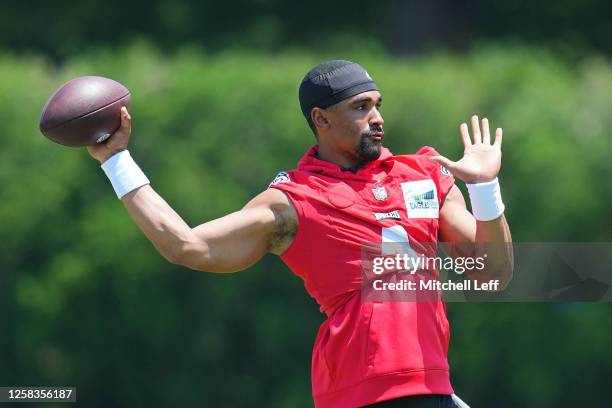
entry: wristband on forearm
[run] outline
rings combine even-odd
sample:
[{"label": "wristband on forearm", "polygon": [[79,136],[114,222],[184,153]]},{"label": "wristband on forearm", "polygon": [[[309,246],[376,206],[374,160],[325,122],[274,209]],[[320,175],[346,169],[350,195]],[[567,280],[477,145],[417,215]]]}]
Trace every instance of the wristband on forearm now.
[{"label": "wristband on forearm", "polygon": [[109,179],[114,189],[116,194],[119,199],[130,192],[142,186],[150,183],[148,179],[133,159],[127,150],[122,150],[105,161],[101,166],[103,170]]},{"label": "wristband on forearm", "polygon": [[474,217],[480,221],[488,221],[496,219],[504,213],[505,207],[502,201],[500,187],[498,179],[496,178],[493,180],[485,183],[467,184],[466,185],[468,189]]}]

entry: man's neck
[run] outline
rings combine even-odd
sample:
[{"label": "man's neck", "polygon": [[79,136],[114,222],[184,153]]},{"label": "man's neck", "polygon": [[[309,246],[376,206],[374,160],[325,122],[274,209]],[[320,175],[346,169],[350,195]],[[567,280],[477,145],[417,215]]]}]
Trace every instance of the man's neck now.
[{"label": "man's neck", "polygon": [[345,155],[335,152],[330,149],[325,148],[325,146],[319,145],[317,153],[317,157],[321,160],[329,162],[336,164],[344,171],[348,171],[355,172],[366,164],[365,161],[347,157]]}]

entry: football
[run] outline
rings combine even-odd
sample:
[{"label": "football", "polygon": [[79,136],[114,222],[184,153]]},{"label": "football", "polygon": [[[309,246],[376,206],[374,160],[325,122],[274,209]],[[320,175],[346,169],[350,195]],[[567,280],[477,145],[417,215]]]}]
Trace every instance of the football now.
[{"label": "football", "polygon": [[96,76],[84,76],[70,80],[59,88],[48,100],[43,108],[40,118],[40,130],[45,136],[53,141],[66,146],[76,147],[92,145],[104,142],[119,128],[121,121],[121,106],[129,107],[131,96],[129,90],[120,83],[108,78]]}]

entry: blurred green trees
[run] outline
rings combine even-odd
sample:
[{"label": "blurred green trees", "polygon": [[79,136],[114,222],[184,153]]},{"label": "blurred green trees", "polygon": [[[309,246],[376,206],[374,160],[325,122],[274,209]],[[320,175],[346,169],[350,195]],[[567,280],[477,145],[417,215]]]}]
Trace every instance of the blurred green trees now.
[{"label": "blurred green trees", "polygon": [[4,2],[0,17],[0,49],[42,53],[60,60],[100,46],[120,46],[133,39],[146,38],[165,50],[175,50],[186,44],[196,44],[214,52],[239,47],[251,50],[274,51],[295,47],[317,52],[332,50],[340,45],[363,47],[375,43],[395,53],[407,54],[434,48],[465,50],[483,41],[506,42],[551,47],[571,57],[593,50],[608,55],[612,55],[612,26],[609,20],[612,4],[605,0],[516,0],[499,2],[484,0],[380,0],[376,2],[357,0],[311,0],[304,2],[277,0],[237,0],[229,2],[181,0],[107,0],[103,3],[87,0],[57,0],[53,2]]},{"label": "blurred green trees", "polygon": [[[192,225],[235,211],[266,186],[278,171],[292,168],[314,139],[300,113],[297,98],[298,83],[308,68],[325,59],[337,57],[357,60],[367,68],[383,90],[386,143],[395,153],[410,153],[427,144],[454,159],[462,152],[457,126],[475,112],[489,117],[493,126],[504,127],[504,155],[501,182],[514,239],[522,241],[610,241],[609,203],[612,199],[611,137],[612,69],[606,60],[591,58],[570,67],[542,50],[523,48],[483,48],[461,57],[442,53],[413,59],[398,59],[363,51],[330,56],[293,52],[277,54],[226,52],[210,56],[186,47],[169,56],[141,43],[120,49],[94,51],[77,56],[58,68],[37,57],[0,56],[0,312],[0,385],[76,385],[83,406],[228,406],[310,407],[310,351],[322,316],[299,282],[276,257],[267,257],[244,273],[221,275],[193,272],[166,263],[133,224],[97,164],[83,149],[70,149],[49,142],[38,132],[38,116],[47,97],[64,81],[79,75],[104,75],[120,81],[132,91],[133,138],[130,150],[152,181],[153,187]],[[602,406],[612,360],[609,305],[450,304],[448,308],[453,331],[450,357],[455,390],[474,406]]]}]

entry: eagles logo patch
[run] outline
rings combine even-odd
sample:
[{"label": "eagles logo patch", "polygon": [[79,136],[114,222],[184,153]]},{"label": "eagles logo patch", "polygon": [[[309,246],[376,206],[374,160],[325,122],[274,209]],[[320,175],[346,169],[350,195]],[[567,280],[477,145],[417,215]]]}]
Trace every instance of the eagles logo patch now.
[{"label": "eagles logo patch", "polygon": [[437,189],[433,180],[431,179],[427,179],[421,180],[400,183],[403,193],[405,202],[408,213],[408,218],[412,219],[433,218],[439,218],[439,207]]},{"label": "eagles logo patch", "polygon": [[280,183],[289,182],[291,181],[290,177],[288,173],[284,171],[278,173],[269,185],[270,186],[275,185]]}]

